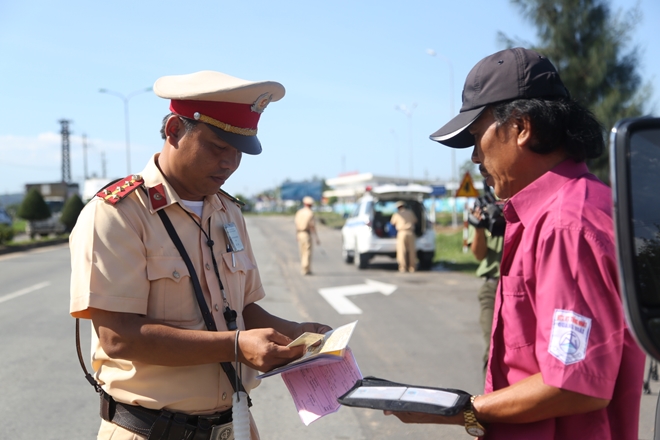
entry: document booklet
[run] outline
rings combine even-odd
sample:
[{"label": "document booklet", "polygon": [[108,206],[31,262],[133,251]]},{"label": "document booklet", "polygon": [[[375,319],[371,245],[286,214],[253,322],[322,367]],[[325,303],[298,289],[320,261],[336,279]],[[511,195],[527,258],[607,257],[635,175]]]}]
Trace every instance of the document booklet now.
[{"label": "document booklet", "polygon": [[336,362],[342,360],[346,350],[357,321],[354,321],[323,334],[310,333],[308,332],[304,333],[289,344],[290,347],[302,345],[306,347],[305,353],[299,358],[287,364],[257,376],[258,379],[267,377],[314,363],[314,365],[321,365],[330,362]]},{"label": "document booklet", "polygon": [[338,398],[338,402],[346,406],[358,407],[385,410],[419,412],[449,416],[455,415],[462,411],[469,400],[470,394],[461,390],[401,384],[369,376],[355,382],[351,389]]},{"label": "document booklet", "polygon": [[292,397],[302,422],[306,425],[324,416],[338,411],[341,406],[337,398],[351,388],[356,381],[362,378],[359,368],[350,348],[347,347],[344,355],[339,362],[333,362],[320,365],[315,363],[304,364],[299,368],[282,373],[281,376]]}]

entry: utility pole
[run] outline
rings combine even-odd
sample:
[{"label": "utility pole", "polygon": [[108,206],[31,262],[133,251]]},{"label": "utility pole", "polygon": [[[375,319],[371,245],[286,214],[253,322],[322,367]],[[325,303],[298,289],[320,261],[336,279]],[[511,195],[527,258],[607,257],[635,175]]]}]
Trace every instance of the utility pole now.
[{"label": "utility pole", "polygon": [[108,178],[107,177],[106,174],[106,164],[105,153],[103,150],[101,153],[102,177],[104,179]]},{"label": "utility pole", "polygon": [[147,92],[152,91],[152,87],[142,89],[138,90],[131,93],[126,96],[118,92],[111,90],[103,88],[98,90],[101,93],[105,93],[119,98],[123,101],[124,109],[126,149],[127,173],[131,173],[130,151],[129,120],[129,109],[128,104],[130,99],[134,96],[143,93]]},{"label": "utility pole", "polygon": [[[427,54],[431,56],[440,58],[448,64],[449,70],[449,118],[454,118],[454,107],[453,103],[454,95],[453,91],[454,87],[453,72],[453,65],[449,58],[443,56],[432,49],[427,49]],[[452,183],[457,184],[456,165],[456,153],[454,148],[450,148],[451,152],[451,179]],[[458,189],[454,189],[454,200],[452,212],[452,226],[456,228],[457,224],[456,198],[455,194]]]},{"label": "utility pole", "polygon": [[395,106],[395,109],[400,111],[406,115],[408,120],[409,141],[410,155],[410,183],[412,183],[414,179],[413,166],[413,146],[412,123],[412,115],[415,108],[417,104],[413,103],[410,108],[409,108],[404,105],[399,105]]},{"label": "utility pole", "polygon": [[86,134],[82,134],[83,150],[84,170],[84,179],[87,180],[88,178],[87,157],[87,149]]},{"label": "utility pole", "polygon": [[69,129],[69,125],[72,121],[70,120],[62,119],[58,121],[61,125],[62,147],[62,182],[71,182],[70,155]]},{"label": "utility pole", "polygon": [[394,139],[394,153],[395,171],[395,175],[398,179],[400,177],[399,173],[398,156],[398,138],[395,130],[391,129],[390,131]]}]

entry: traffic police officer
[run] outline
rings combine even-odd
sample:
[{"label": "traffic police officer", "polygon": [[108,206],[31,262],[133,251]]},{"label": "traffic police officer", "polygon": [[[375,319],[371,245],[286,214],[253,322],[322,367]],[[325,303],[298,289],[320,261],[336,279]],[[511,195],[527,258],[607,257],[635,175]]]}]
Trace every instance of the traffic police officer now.
[{"label": "traffic police officer", "polygon": [[314,201],[313,197],[305,196],[302,201],[304,206],[297,211],[294,220],[297,232],[297,238],[301,259],[301,271],[302,275],[311,275],[312,234],[315,238],[316,244],[319,245],[320,241],[316,230],[314,214],[312,208]]},{"label": "traffic police officer", "polygon": [[397,212],[392,215],[390,222],[396,229],[397,233],[397,242],[396,246],[398,267],[400,272],[414,272],[416,264],[415,231],[415,227],[417,219],[414,213],[408,209],[403,201],[398,201],[395,206],[397,207]]},{"label": "traffic police officer", "polygon": [[[270,81],[251,82],[218,72],[204,71],[187,75],[169,76],[158,79],[153,87],[156,95],[170,100],[171,114],[165,117],[161,133],[165,141],[161,152],[154,155],[140,175],[133,175],[103,190],[85,206],[70,237],[72,265],[70,314],[77,318],[91,319],[93,325],[92,358],[95,379],[102,388],[102,421],[98,439],[153,439],[157,430],[167,439],[182,438],[206,439],[218,434],[216,428],[227,424],[236,377],[223,368],[238,358],[240,379],[247,393],[257,385],[256,371],[267,371],[302,355],[302,347],[288,348],[287,344],[305,331],[323,333],[331,329],[318,323],[296,323],[271,315],[257,304],[265,295],[239,202],[219,189],[240,165],[242,154],[258,155],[262,148],[256,136],[258,120],[268,104],[285,96],[282,84]],[[249,431],[253,440],[260,438],[251,415]],[[177,235],[182,244],[182,250],[175,243]]]}]

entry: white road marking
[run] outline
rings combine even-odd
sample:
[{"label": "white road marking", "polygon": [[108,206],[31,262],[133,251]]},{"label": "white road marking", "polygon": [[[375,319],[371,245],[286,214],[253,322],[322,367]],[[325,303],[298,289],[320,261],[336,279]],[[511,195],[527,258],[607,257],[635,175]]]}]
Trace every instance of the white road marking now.
[{"label": "white road marking", "polygon": [[13,299],[32,292],[44,288],[52,283],[48,282],[42,282],[18,291],[0,297],[0,303]]},{"label": "white road marking", "polygon": [[379,292],[385,295],[389,295],[397,289],[396,285],[389,284],[366,279],[365,284],[326,288],[318,289],[322,297],[340,314],[362,314],[362,310],[349,300],[346,296],[374,293]]}]

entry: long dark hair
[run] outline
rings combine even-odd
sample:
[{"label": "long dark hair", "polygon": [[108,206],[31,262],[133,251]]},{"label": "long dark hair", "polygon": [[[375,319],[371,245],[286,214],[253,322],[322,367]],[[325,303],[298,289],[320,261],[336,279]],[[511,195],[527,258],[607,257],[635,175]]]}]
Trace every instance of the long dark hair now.
[{"label": "long dark hair", "polygon": [[591,112],[570,98],[557,98],[551,99],[534,98],[530,99],[520,99],[491,105],[493,115],[499,127],[512,120],[519,119],[525,116],[529,117],[532,127],[532,137],[529,149],[539,154],[546,154],[561,149],[577,162],[581,162],[598,157],[604,152],[605,146],[602,126]]}]

